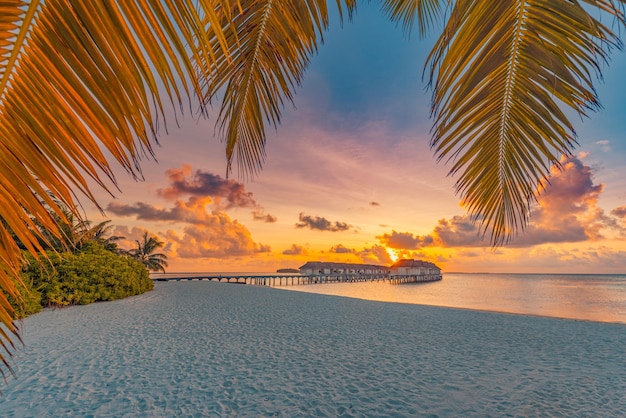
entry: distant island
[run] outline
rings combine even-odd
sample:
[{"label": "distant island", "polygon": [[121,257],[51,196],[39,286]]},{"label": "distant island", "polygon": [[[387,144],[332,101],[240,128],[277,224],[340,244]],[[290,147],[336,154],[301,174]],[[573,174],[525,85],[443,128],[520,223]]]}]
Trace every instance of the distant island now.
[{"label": "distant island", "polygon": [[279,273],[299,273],[300,271],[299,269],[287,268],[283,268],[275,270],[277,271],[275,272]]}]

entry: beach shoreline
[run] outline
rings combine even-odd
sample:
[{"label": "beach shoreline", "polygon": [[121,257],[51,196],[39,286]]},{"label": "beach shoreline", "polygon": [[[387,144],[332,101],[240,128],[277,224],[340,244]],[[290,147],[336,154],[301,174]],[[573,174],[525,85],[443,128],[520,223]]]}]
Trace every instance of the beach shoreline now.
[{"label": "beach shoreline", "polygon": [[574,318],[562,316],[546,315],[499,310],[495,310],[480,308],[475,308],[452,306],[448,306],[436,304],[420,303],[411,302],[391,301],[378,300],[355,296],[349,296],[326,293],[319,293],[315,291],[309,291],[293,287],[284,286],[280,287],[274,287],[271,289],[284,290],[312,294],[359,300],[373,302],[398,304],[405,305],[413,305],[465,311],[510,315],[537,318],[547,318],[561,320],[581,322],[602,323],[626,325],[626,321],[614,320],[599,320],[580,318]]},{"label": "beach shoreline", "polygon": [[626,416],[626,377],[623,372],[626,327],[621,324],[559,319],[397,303],[377,302],[260,287],[208,282],[156,283],[154,291],[124,300],[43,312],[24,320],[26,348],[17,356],[18,379],[9,379],[0,408],[1,415],[26,417],[46,415],[147,416],[439,416]]}]

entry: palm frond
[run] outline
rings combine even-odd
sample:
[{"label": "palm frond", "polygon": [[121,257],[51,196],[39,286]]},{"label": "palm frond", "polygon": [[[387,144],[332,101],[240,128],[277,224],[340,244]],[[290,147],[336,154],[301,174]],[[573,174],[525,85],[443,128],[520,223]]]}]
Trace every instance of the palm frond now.
[{"label": "palm frond", "polygon": [[[85,177],[89,177],[105,189],[115,182],[113,172],[105,156],[104,149],[130,173],[140,176],[139,161],[151,152],[151,144],[157,134],[159,115],[165,113],[162,97],[169,97],[171,104],[183,105],[183,100],[191,95],[201,96],[201,88],[194,66],[195,61],[213,62],[217,49],[230,47],[220,29],[218,17],[210,0],[157,0],[117,1],[48,0],[3,2],[0,6],[0,132],[0,217],[4,227],[0,229],[0,287],[12,295],[16,293],[10,279],[19,274],[21,255],[14,236],[31,252],[42,251],[34,219],[59,239],[63,234],[55,218],[62,219],[62,209],[52,196],[79,216],[74,200],[77,194],[95,202]],[[0,291],[0,322],[9,332],[0,327],[0,343],[10,356],[11,339],[8,333],[15,333],[14,314]],[[216,25],[212,35],[215,42],[209,41],[204,26],[208,22]],[[227,50],[218,54],[228,60]],[[7,364],[5,355],[0,352],[0,359]]]},{"label": "palm frond", "polygon": [[[480,220],[483,233],[489,231],[493,245],[501,244],[526,226],[530,206],[534,200],[538,185],[553,163],[557,165],[561,154],[570,154],[576,140],[574,129],[561,107],[571,108],[582,115],[600,106],[593,87],[594,77],[598,75],[611,47],[622,45],[614,33],[577,1],[553,0],[508,0],[504,1],[474,0],[455,3],[446,27],[430,55],[431,81],[435,81],[433,92],[434,123],[432,145],[438,157],[452,162],[451,175],[460,175],[455,187],[470,213]],[[587,2],[592,6],[615,17],[620,26],[624,26],[623,1],[600,0]]]},{"label": "palm frond", "polygon": [[432,26],[438,22],[441,17],[442,11],[442,3],[449,3],[449,0],[382,0],[382,8],[392,21],[401,23],[405,32],[409,34],[412,32],[413,26],[417,21],[420,36],[424,36]]},{"label": "palm frond", "polygon": [[[225,6],[217,10],[223,17],[223,28],[229,47],[230,61],[219,57],[205,85],[207,102],[223,87],[223,98],[218,124],[225,143],[229,173],[235,158],[240,174],[245,177],[256,174],[260,168],[265,157],[265,123],[275,126],[279,123],[285,101],[291,101],[295,87],[300,84],[304,72],[311,56],[316,50],[323,31],[328,26],[328,12],[325,0],[251,0],[245,1],[223,2]],[[354,6],[354,0],[347,0],[346,4],[350,12]],[[208,63],[200,62],[199,67],[206,68]],[[207,25],[209,33],[214,29]],[[341,2],[337,2],[341,11]]]}]

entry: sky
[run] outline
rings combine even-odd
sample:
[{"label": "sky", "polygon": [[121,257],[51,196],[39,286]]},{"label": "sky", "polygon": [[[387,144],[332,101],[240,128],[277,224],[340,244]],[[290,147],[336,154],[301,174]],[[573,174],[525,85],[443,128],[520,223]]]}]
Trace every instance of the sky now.
[{"label": "sky", "polygon": [[119,189],[113,197],[101,190],[94,190],[105,216],[89,203],[83,206],[90,221],[110,220],[116,234],[127,237],[120,243],[129,249],[146,229],[166,244],[163,250],[168,256],[168,272],[270,272],[280,268],[297,268],[309,261],[350,262],[389,265],[401,257],[433,261],[446,272],[592,273],[626,273],[626,131],[626,111],[622,105],[626,92],[623,76],[626,65],[626,53],[617,51],[596,86],[604,108],[587,119],[572,115],[579,141],[573,158],[562,160],[564,170],[552,170],[551,185],[541,196],[525,232],[503,247],[493,248],[487,238],[483,240],[461,206],[446,164],[437,162],[429,147],[430,117],[430,93],[422,76],[425,59],[435,38],[435,32],[425,39],[406,35],[395,24],[388,22],[376,4],[361,4],[353,21],[340,25],[336,16],[296,93],[293,105],[287,103],[278,129],[269,128],[263,169],[254,179],[226,178],[225,148],[216,134],[214,108],[207,120],[185,115],[161,131],[154,159],[145,159],[142,164],[143,181],[137,181],[121,169],[115,170]]}]

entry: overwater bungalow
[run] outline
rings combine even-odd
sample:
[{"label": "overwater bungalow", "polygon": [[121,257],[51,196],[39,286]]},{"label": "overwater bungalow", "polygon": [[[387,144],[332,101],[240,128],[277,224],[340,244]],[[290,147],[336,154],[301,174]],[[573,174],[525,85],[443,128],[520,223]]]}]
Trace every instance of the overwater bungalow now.
[{"label": "overwater bungalow", "polygon": [[314,275],[353,274],[376,275],[388,275],[390,271],[389,267],[377,265],[350,263],[343,263],[327,262],[313,261],[307,263],[299,268],[300,274],[307,276]]},{"label": "overwater bungalow", "polygon": [[400,280],[404,279],[410,281],[433,281],[442,280],[441,269],[433,263],[421,260],[405,259],[398,261],[391,266],[390,271],[390,280]]}]

